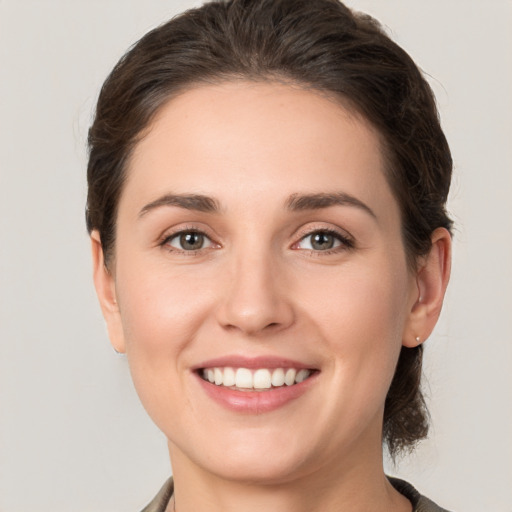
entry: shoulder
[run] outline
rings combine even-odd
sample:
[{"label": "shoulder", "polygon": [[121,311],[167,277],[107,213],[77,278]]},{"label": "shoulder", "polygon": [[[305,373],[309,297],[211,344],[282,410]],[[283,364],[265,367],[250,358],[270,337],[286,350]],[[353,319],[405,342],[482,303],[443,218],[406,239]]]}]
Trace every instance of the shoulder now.
[{"label": "shoulder", "polygon": [[[388,477],[394,488],[410,500],[414,508],[413,512],[448,512],[447,510],[440,507],[432,501],[419,493],[411,484],[403,480],[391,477]],[[141,512],[164,512],[173,493],[174,487],[172,478],[169,478],[162,487],[155,497]]]},{"label": "shoulder", "polygon": [[398,491],[410,500],[413,505],[413,512],[448,512],[447,510],[440,507],[432,501],[419,493],[412,485],[405,481],[391,477],[387,477],[393,486]]},{"label": "shoulder", "polygon": [[141,512],[165,512],[165,510],[173,493],[174,487],[173,481],[172,477],[167,480],[158,493],[154,498]]}]

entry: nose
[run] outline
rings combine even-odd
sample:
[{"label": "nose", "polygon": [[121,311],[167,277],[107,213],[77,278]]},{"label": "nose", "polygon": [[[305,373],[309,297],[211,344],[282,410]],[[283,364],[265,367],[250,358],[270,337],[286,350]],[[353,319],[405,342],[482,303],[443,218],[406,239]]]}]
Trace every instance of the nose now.
[{"label": "nose", "polygon": [[229,278],[225,283],[222,291],[224,295],[217,311],[218,321],[224,328],[239,331],[247,335],[256,336],[272,332],[277,332],[287,328],[294,322],[294,313],[283,274],[275,260],[269,254],[249,254],[245,253],[237,256],[230,264]]}]

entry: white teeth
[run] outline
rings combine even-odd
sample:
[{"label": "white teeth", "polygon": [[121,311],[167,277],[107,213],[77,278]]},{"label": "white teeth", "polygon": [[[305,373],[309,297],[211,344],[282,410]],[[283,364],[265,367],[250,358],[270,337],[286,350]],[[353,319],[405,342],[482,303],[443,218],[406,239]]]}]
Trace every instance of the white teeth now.
[{"label": "white teeth", "polygon": [[295,382],[298,383],[302,382],[308,377],[310,373],[309,370],[305,369],[302,369],[298,371],[296,376],[295,378]]},{"label": "white teeth", "polygon": [[237,368],[235,376],[235,386],[239,388],[253,388],[253,381],[252,374],[250,370],[245,368]]},{"label": "white teeth", "polygon": [[286,371],[285,378],[285,384],[288,386],[292,385],[295,383],[296,371],[295,369],[289,369]]},{"label": "white teeth", "polygon": [[285,374],[283,369],[282,368],[278,368],[273,371],[272,375],[271,384],[276,387],[278,387],[282,386],[285,382]]},{"label": "white teeth", "polygon": [[302,369],[298,370],[293,368],[285,369],[282,368],[270,369],[263,368],[255,370],[251,370],[246,368],[239,368],[235,369],[231,367],[217,367],[213,368],[203,369],[202,374],[204,379],[218,386],[230,387],[234,387],[247,390],[252,389],[261,390],[297,384],[302,382],[310,376],[313,371],[306,369]]},{"label": "white teeth", "polygon": [[216,385],[221,385],[223,382],[223,371],[219,368],[214,368],[214,381]]},{"label": "white teeth", "polygon": [[227,387],[230,387],[235,385],[236,381],[235,376],[235,372],[232,368],[228,367],[224,369],[224,374],[223,385]]},{"label": "white teeth", "polygon": [[269,370],[265,369],[259,369],[254,373],[253,380],[253,387],[256,389],[266,389],[270,388],[272,384],[271,379],[271,374]]}]

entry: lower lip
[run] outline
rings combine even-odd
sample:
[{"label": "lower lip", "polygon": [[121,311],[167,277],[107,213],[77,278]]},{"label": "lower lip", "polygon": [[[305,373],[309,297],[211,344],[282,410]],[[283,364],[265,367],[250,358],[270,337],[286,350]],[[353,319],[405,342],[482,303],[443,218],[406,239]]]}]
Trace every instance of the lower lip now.
[{"label": "lower lip", "polygon": [[229,409],[240,413],[257,414],[268,412],[278,409],[299,398],[309,389],[316,379],[318,373],[315,373],[303,382],[290,386],[286,386],[259,391],[240,391],[222,386],[218,386],[203,379],[196,373],[196,376],[207,395],[221,405]]}]

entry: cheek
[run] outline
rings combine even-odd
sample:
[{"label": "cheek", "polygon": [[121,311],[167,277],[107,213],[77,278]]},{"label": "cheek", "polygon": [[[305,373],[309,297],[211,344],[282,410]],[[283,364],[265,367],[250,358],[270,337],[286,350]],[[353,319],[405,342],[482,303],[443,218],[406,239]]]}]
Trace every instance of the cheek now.
[{"label": "cheek", "polygon": [[126,266],[118,269],[117,290],[127,356],[135,386],[144,404],[150,410],[152,398],[160,388],[173,389],[185,365],[186,348],[202,324],[211,301],[209,293],[199,279],[187,279],[176,271],[170,272],[168,266],[158,264],[152,265],[146,260],[143,265],[125,260]]},{"label": "cheek", "polygon": [[332,409],[326,413],[325,422],[331,418],[342,419],[347,429],[341,429],[336,436],[358,436],[360,432],[371,425],[378,425],[377,429],[380,433],[384,402],[394,374],[400,351],[406,314],[404,294],[406,283],[404,279],[397,279],[391,273],[380,273],[380,278],[362,273],[347,275],[337,281],[333,279],[325,283],[327,293],[312,295],[311,320],[322,334],[324,349],[330,359],[329,374],[332,378],[330,396],[337,396],[331,403]]},{"label": "cheek", "polygon": [[188,400],[183,391],[186,387],[183,381],[186,377],[185,364],[188,343],[195,336],[205,309],[205,295],[194,281],[179,279],[156,267],[150,268],[146,266],[132,266],[138,271],[119,275],[120,287],[118,291],[122,322],[125,338],[126,354],[134,386],[142,404],[154,422],[162,427],[173,423],[176,412],[181,413],[183,404]]},{"label": "cheek", "polygon": [[142,350],[148,352],[176,348],[186,331],[194,329],[194,321],[200,314],[208,300],[208,292],[199,279],[187,279],[186,273],[174,270],[171,272],[168,265],[159,263],[128,261],[125,268],[119,268],[117,289],[120,303],[122,321],[127,343],[127,350]]},{"label": "cheek", "polygon": [[326,349],[331,356],[335,370],[340,379],[353,379],[352,388],[361,388],[361,393],[373,390],[378,394],[388,387],[392,378],[402,343],[402,336],[407,317],[407,301],[408,277],[406,271],[397,272],[394,264],[390,263],[351,269],[331,276],[310,289],[308,302],[306,307],[310,320],[322,334]]},{"label": "cheek", "polygon": [[338,332],[341,338],[358,338],[361,342],[371,344],[375,336],[368,337],[369,333],[379,333],[382,340],[399,338],[404,325],[407,309],[407,301],[408,279],[405,271],[397,272],[393,263],[385,263],[361,266],[353,265],[318,277],[313,281],[315,285],[306,287],[300,292],[303,297],[308,296],[306,309],[310,311],[312,318],[322,318],[321,324]]}]

